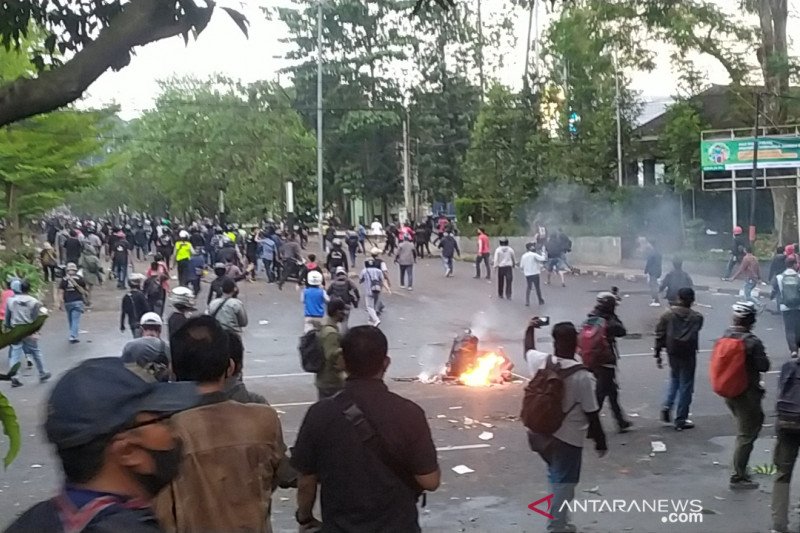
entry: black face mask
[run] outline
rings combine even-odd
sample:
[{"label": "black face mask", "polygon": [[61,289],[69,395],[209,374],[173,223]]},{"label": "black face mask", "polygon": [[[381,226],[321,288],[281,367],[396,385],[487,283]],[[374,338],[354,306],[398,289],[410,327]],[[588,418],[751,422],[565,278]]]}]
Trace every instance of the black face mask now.
[{"label": "black face mask", "polygon": [[139,483],[150,495],[154,497],[165,487],[178,476],[183,450],[183,444],[179,439],[176,444],[172,449],[164,450],[155,450],[142,447],[153,459],[155,467],[155,473],[149,474],[133,473]]}]

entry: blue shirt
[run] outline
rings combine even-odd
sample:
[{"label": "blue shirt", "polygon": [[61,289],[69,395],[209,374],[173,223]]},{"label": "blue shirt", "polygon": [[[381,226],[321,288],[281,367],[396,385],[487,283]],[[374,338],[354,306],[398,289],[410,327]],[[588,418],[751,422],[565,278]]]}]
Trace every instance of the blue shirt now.
[{"label": "blue shirt", "polygon": [[315,286],[310,287],[306,287],[303,292],[304,316],[307,317],[322,318],[325,314],[325,292],[321,287]]},{"label": "blue shirt", "polygon": [[270,261],[274,259],[275,249],[276,251],[276,245],[275,241],[270,238],[258,240],[259,248],[259,252],[261,259]]}]

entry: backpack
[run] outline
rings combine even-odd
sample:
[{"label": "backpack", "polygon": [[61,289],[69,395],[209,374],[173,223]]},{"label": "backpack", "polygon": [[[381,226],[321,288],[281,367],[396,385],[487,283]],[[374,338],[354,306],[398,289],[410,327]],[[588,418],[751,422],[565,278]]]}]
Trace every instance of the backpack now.
[{"label": "backpack", "polygon": [[551,435],[559,429],[567,415],[577,403],[566,412],[563,411],[563,402],[565,391],[564,379],[581,370],[587,370],[584,365],[578,364],[566,369],[552,361],[552,357],[548,355],[545,367],[537,372],[534,378],[530,380],[525,389],[520,417],[524,425],[532,432],[547,435]]},{"label": "backpack", "polygon": [[614,354],[607,333],[607,321],[601,317],[589,317],[582,325],[578,340],[578,350],[586,367],[591,368],[595,368],[602,365],[614,363]]},{"label": "backpack", "polygon": [[311,330],[303,335],[300,339],[299,345],[299,349],[301,361],[301,365],[304,371],[312,373],[319,373],[324,367],[324,352],[321,343],[319,339],[317,330]]},{"label": "backpack", "polygon": [[696,349],[696,336],[698,331],[697,322],[692,315],[684,319],[673,313],[667,325],[666,336],[666,346],[669,353],[673,355],[683,356],[692,354]]},{"label": "backpack", "polygon": [[335,280],[330,284],[329,291],[329,296],[342,300],[345,304],[350,305],[353,303],[354,299],[351,290],[350,282],[346,280],[341,281],[339,280]]},{"label": "backpack", "polygon": [[791,360],[784,364],[781,373],[782,380],[780,388],[778,392],[777,406],[777,412],[779,419],[791,421],[800,421],[800,373],[798,368],[799,362],[796,360]]},{"label": "backpack", "polygon": [[100,271],[100,263],[98,257],[93,255],[86,255],[84,258],[85,265],[88,272],[92,274],[98,274]]},{"label": "backpack", "polygon": [[161,297],[161,293],[162,289],[160,281],[160,276],[157,274],[149,277],[145,282],[143,286],[143,291],[146,297],[149,302],[153,302],[158,301]]},{"label": "backpack", "polygon": [[747,389],[748,379],[746,368],[746,350],[745,343],[743,338],[724,337],[717,340],[713,348],[710,363],[709,375],[712,388],[715,393],[725,398],[734,398],[742,394]]},{"label": "backpack", "polygon": [[800,276],[793,274],[783,275],[781,282],[781,303],[787,307],[792,308],[800,308]]}]

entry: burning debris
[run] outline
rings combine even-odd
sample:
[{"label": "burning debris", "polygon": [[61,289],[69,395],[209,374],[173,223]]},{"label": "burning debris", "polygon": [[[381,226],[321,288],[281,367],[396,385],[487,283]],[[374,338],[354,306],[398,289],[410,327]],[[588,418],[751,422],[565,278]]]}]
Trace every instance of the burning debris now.
[{"label": "burning debris", "polygon": [[472,334],[471,330],[467,330],[455,338],[444,371],[443,380],[454,380],[467,386],[475,387],[484,386],[511,381],[512,377],[511,371],[514,366],[510,359],[505,354],[501,348],[487,351],[479,349],[479,338]]}]

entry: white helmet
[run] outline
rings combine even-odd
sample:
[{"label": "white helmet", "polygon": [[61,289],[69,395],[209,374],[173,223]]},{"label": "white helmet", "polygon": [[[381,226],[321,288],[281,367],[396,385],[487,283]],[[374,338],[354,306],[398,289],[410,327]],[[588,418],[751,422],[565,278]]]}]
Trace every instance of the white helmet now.
[{"label": "white helmet", "polygon": [[148,312],[141,316],[140,323],[141,326],[163,326],[163,322],[161,318],[157,313],[152,312]]},{"label": "white helmet", "polygon": [[755,303],[748,301],[743,302],[736,302],[732,307],[733,311],[733,315],[738,318],[744,318],[755,317],[757,313],[757,309]]},{"label": "white helmet", "polygon": [[170,299],[174,305],[181,305],[185,307],[194,308],[195,306],[195,296],[192,290],[186,287],[179,286],[172,289]]},{"label": "white helmet", "polygon": [[321,273],[316,271],[311,271],[308,275],[307,279],[309,286],[320,286],[323,281],[323,277]]},{"label": "white helmet", "polygon": [[181,230],[179,233],[179,238],[184,239],[188,239],[189,237],[189,233],[185,230]]}]

